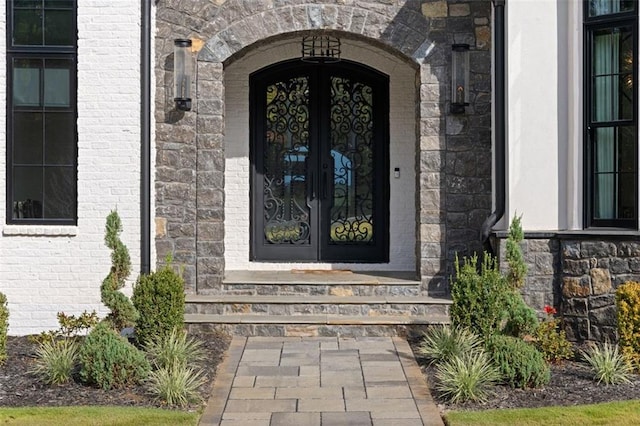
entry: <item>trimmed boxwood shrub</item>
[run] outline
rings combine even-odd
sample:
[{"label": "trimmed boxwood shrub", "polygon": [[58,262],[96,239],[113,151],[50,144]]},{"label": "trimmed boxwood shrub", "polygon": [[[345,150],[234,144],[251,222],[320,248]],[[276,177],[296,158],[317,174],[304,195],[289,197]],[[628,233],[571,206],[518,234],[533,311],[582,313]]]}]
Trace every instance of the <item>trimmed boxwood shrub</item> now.
[{"label": "trimmed boxwood shrub", "polygon": [[138,349],[110,328],[107,323],[101,322],[89,334],[84,340],[79,352],[80,370],[80,377],[86,383],[96,385],[104,389],[121,388],[131,384],[138,383],[147,378],[150,371],[150,365],[143,352]]},{"label": "trimmed boxwood shrub", "polygon": [[490,354],[494,364],[500,370],[503,380],[512,387],[523,388],[537,388],[550,382],[550,369],[543,356],[535,347],[516,337],[501,335],[492,335],[485,343],[486,349]]},{"label": "trimmed boxwood shrub", "polygon": [[134,287],[132,299],[134,305],[140,315],[135,328],[136,338],[139,345],[144,346],[152,340],[167,338],[174,329],[181,329],[184,324],[185,301],[184,280],[170,266],[166,266],[160,270],[147,275],[140,276]]}]

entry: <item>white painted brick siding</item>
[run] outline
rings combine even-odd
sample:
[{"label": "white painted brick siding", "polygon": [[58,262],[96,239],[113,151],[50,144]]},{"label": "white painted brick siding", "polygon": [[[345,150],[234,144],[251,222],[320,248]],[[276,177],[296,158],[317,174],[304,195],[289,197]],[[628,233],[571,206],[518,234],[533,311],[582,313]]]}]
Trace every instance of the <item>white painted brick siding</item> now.
[{"label": "white painted brick siding", "polygon": [[[263,46],[230,65],[225,71],[225,153],[226,157],[225,182],[225,264],[227,270],[286,270],[294,268],[372,270],[416,270],[415,247],[415,204],[416,96],[415,92],[416,70],[392,55],[363,43],[350,40],[342,40],[342,57],[368,65],[390,76],[390,262],[382,264],[344,264],[326,263],[318,264],[302,263],[249,262],[249,216],[250,212],[249,193],[250,170],[249,163],[249,105],[249,74],[268,64],[299,57],[299,39]],[[394,167],[400,167],[401,176],[398,180],[393,177]]]},{"label": "white painted brick siding", "polygon": [[[122,238],[131,253],[132,273],[125,292],[129,295],[140,266],[140,217],[139,213],[140,191],[140,3],[128,0],[78,0],[78,227],[25,226],[4,226],[0,241],[0,290],[7,295],[10,312],[10,335],[22,335],[58,328],[56,313],[78,314],[85,310],[97,310],[102,316],[108,312],[100,301],[100,285],[110,269],[110,252],[103,242],[105,219],[111,209],[117,208],[123,222]],[[6,162],[4,152],[0,157],[0,195],[5,199]],[[0,103],[6,103],[6,82],[4,73],[0,73]],[[0,33],[6,34],[4,12],[0,18]],[[0,116],[0,132],[6,132],[5,114]],[[6,212],[3,207],[0,211],[0,224],[6,224]],[[0,57],[5,58],[5,43],[0,43]],[[1,10],[6,10],[2,0]]]}]

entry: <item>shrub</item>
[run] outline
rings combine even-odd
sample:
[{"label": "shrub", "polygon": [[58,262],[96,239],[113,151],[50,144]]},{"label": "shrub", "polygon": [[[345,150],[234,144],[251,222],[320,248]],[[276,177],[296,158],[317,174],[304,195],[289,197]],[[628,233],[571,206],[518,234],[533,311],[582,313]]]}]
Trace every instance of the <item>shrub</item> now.
[{"label": "shrub", "polygon": [[146,275],[140,276],[134,287],[132,299],[134,305],[140,315],[136,325],[136,337],[139,344],[143,346],[152,339],[163,338],[169,335],[172,331],[183,327],[185,306],[184,280],[168,265],[156,272]]},{"label": "shrub", "polygon": [[520,244],[524,238],[524,234],[521,225],[521,216],[514,216],[510,225],[506,242],[506,259],[509,266],[509,271],[507,275],[507,279],[513,289],[520,289],[524,284],[528,268],[524,260],[524,258]]},{"label": "shrub", "polygon": [[470,354],[481,350],[481,345],[482,341],[479,337],[468,330],[463,328],[447,326],[436,326],[429,329],[423,336],[422,340],[418,346],[417,352],[427,358],[432,362],[440,363],[455,356],[461,356],[465,354]]},{"label": "shrub", "polygon": [[201,372],[196,371],[185,364],[177,362],[173,365],[168,366],[164,366],[150,373],[147,385],[150,392],[165,402],[169,405],[185,406],[190,402],[201,400],[197,391],[204,382]]},{"label": "shrub", "polygon": [[549,306],[545,306],[546,320],[540,324],[534,334],[536,347],[541,351],[548,362],[556,363],[573,357],[573,345],[567,340],[565,330],[560,330],[558,321],[553,317],[556,312],[555,308]]},{"label": "shrub", "polygon": [[522,337],[526,335],[532,335],[538,329],[539,323],[536,312],[524,302],[522,296],[519,292],[514,290],[506,293],[507,312],[508,312],[505,326],[502,331],[503,334],[509,335],[517,337]]},{"label": "shrub", "polygon": [[591,366],[594,372],[594,378],[599,383],[603,382],[607,385],[613,384],[626,383],[630,382],[629,377],[633,370],[630,364],[618,350],[618,346],[608,343],[602,345],[594,346],[586,352],[582,352],[583,357]]},{"label": "shrub", "polygon": [[106,323],[102,322],[86,337],[79,351],[80,369],[80,376],[83,381],[89,384],[94,384],[104,389],[120,388],[130,384],[137,383],[146,378],[150,369],[149,363],[142,352],[110,328]]},{"label": "shrub", "polygon": [[157,336],[148,342],[144,347],[147,354],[158,368],[167,368],[173,365],[181,364],[185,365],[202,360],[205,354],[201,342],[188,338],[186,333],[175,328],[168,336]]},{"label": "shrub", "polygon": [[622,353],[631,363],[634,368],[640,371],[640,283],[636,282],[628,282],[618,287],[616,292],[617,319],[619,338],[619,343]]},{"label": "shrub", "polygon": [[450,315],[452,323],[455,327],[467,328],[471,331],[484,337],[490,336],[501,329],[503,321],[507,318],[507,305],[506,296],[511,290],[506,280],[500,272],[495,261],[489,254],[485,253],[482,262],[479,266],[476,254],[470,258],[464,258],[461,266],[457,257],[455,261],[456,276],[451,285],[452,306]]},{"label": "shrub", "polygon": [[486,400],[490,393],[489,389],[500,377],[498,372],[491,363],[490,360],[484,352],[480,351],[478,352],[461,356],[456,356],[440,364],[436,368],[436,377],[437,381],[436,388],[440,393],[452,403],[463,402],[467,400],[478,401],[482,402]]},{"label": "shrub", "polygon": [[110,314],[106,318],[115,330],[119,330],[133,325],[138,317],[138,314],[130,300],[122,293],[119,290],[124,287],[126,278],[129,276],[131,265],[128,249],[120,239],[119,235],[122,230],[121,221],[116,211],[111,211],[106,220],[105,243],[112,251],[111,257],[112,265],[110,272],[101,285],[101,302],[111,310]]},{"label": "shrub", "polygon": [[7,358],[7,349],[6,347],[7,339],[9,311],[7,305],[7,299],[5,295],[0,292],[0,365],[4,364]]},{"label": "shrub", "polygon": [[32,372],[35,375],[47,384],[56,385],[67,383],[71,380],[74,369],[78,351],[76,342],[68,338],[60,340],[50,340],[42,342],[36,351],[36,358]]},{"label": "shrub", "polygon": [[538,387],[548,383],[550,379],[550,370],[542,355],[535,347],[528,344],[521,339],[510,336],[499,335],[495,335],[486,340],[486,348],[489,353],[494,364],[499,370],[503,380],[512,387],[524,388],[531,387]]},{"label": "shrub", "polygon": [[40,345],[44,344],[46,342],[53,344],[60,338],[72,338],[77,336],[81,333],[89,330],[97,325],[99,320],[96,311],[89,312],[85,311],[78,316],[64,314],[64,312],[58,312],[57,317],[60,325],[59,329],[55,330],[44,331],[37,335],[29,336],[30,340],[34,341]]}]

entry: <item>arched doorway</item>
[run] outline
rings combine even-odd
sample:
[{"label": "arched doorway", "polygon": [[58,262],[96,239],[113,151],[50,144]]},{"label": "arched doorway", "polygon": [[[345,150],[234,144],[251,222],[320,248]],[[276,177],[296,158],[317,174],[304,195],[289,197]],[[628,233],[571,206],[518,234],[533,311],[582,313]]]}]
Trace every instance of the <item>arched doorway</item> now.
[{"label": "arched doorway", "polygon": [[366,66],[348,61],[330,64],[309,64],[294,59],[255,72],[250,76],[251,120],[251,214],[251,260],[268,261],[388,262],[389,257],[389,80],[387,76]]}]

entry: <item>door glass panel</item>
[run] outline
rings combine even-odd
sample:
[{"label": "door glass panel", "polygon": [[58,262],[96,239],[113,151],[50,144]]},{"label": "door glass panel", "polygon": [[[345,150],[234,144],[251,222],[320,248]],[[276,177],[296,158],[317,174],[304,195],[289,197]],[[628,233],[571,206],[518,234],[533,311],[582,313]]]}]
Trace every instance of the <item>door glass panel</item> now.
[{"label": "door glass panel", "polygon": [[331,155],[333,166],[322,173],[329,173],[330,178],[323,174],[323,182],[332,187],[332,203],[330,213],[330,244],[367,244],[373,242],[374,230],[374,196],[373,131],[373,91],[370,86],[341,77],[331,77],[331,104],[330,108],[331,134]]},{"label": "door glass panel", "polygon": [[309,150],[309,83],[307,77],[296,77],[270,85],[266,89],[266,130],[263,155],[264,239],[266,243],[277,244],[310,244],[310,210],[307,204],[306,183],[306,173]]}]

